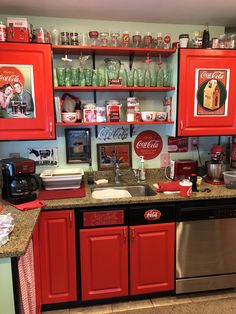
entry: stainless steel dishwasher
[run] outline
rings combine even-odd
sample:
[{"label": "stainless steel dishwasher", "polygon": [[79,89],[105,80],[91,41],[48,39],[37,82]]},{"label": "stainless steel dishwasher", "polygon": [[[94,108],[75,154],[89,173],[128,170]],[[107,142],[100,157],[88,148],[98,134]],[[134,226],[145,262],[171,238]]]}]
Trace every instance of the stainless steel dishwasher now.
[{"label": "stainless steel dishwasher", "polygon": [[176,240],[176,294],[182,293],[222,289],[232,288],[236,288],[236,200],[231,199],[229,200],[222,200],[198,202],[187,202],[178,204],[177,208]]}]

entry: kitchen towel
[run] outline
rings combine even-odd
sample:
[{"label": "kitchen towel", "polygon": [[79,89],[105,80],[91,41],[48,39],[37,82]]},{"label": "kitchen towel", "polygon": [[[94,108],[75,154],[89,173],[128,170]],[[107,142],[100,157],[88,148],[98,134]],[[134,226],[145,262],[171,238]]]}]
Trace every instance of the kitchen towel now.
[{"label": "kitchen towel", "polygon": [[19,278],[20,287],[19,288],[21,313],[28,314],[36,313],[36,301],[35,286],[34,267],[33,244],[32,238],[25,254],[19,258],[18,266]]},{"label": "kitchen towel", "polygon": [[9,203],[13,206],[19,210],[23,211],[32,210],[30,209],[40,208],[46,206],[46,204],[38,199],[36,199],[36,200],[21,204],[15,204]]},{"label": "kitchen towel", "polygon": [[80,198],[85,197],[86,193],[85,194],[85,189],[84,182],[82,182],[80,186],[80,188],[72,189],[68,189],[50,190],[40,190],[38,194],[38,199],[43,200],[61,199],[68,198]]},{"label": "kitchen towel", "polygon": [[181,181],[172,181],[170,182],[161,182],[153,185],[156,189],[157,192],[163,192],[170,191],[175,192],[173,191],[178,191],[180,190],[179,183]]}]

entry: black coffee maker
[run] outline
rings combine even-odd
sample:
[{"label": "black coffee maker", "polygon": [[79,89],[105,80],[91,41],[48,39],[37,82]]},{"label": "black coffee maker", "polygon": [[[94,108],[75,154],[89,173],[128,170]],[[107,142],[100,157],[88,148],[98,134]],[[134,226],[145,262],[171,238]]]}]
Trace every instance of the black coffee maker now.
[{"label": "black coffee maker", "polygon": [[32,201],[36,199],[36,193],[31,193],[38,189],[39,185],[38,181],[34,175],[35,171],[35,163],[33,160],[25,158],[9,158],[1,160],[2,168],[3,184],[2,193],[2,198],[14,204],[21,204],[27,202]]}]

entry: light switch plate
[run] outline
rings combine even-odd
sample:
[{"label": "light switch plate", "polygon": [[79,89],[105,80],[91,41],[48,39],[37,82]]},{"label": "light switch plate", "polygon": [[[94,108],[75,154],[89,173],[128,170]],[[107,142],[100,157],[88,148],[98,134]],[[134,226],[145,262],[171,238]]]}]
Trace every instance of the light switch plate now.
[{"label": "light switch plate", "polygon": [[168,153],[162,153],[160,156],[160,165],[161,167],[165,167],[169,166],[170,162],[170,154]]}]

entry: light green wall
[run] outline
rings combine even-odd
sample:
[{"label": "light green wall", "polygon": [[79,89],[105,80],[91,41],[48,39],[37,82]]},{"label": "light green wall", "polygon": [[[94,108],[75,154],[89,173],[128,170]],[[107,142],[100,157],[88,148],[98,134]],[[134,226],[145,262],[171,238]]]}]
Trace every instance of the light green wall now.
[{"label": "light green wall", "polygon": [[15,313],[14,306],[14,302],[13,289],[12,280],[11,263],[11,259],[9,258],[1,258],[0,261],[0,313],[3,314],[3,313],[8,314],[13,314]]},{"label": "light green wall", "polygon": [[[69,19],[46,17],[38,17],[32,16],[27,18],[29,22],[36,28],[42,26],[50,31],[54,27],[67,31],[87,32],[90,30],[104,30],[121,32],[125,30],[132,32],[139,31],[142,33],[149,31],[156,35],[159,31],[164,34],[169,33],[172,38],[172,42],[177,41],[180,33],[189,33],[190,35],[197,30],[203,30],[204,25],[188,25],[147,23],[114,21],[91,20],[79,19]],[[66,163],[64,127],[57,127],[57,140],[53,141],[40,141],[0,142],[0,158],[8,157],[10,152],[20,152],[22,157],[28,157],[27,148],[32,147],[37,148],[58,147],[59,153],[59,167],[81,167],[86,171],[88,168],[88,164],[78,164],[71,166]],[[164,93],[138,93],[134,96],[138,96],[147,110],[155,109],[155,106],[160,106],[165,95]],[[175,126],[164,126],[135,126],[135,134],[147,129],[156,130],[163,138],[163,153],[167,152],[167,135],[173,135],[175,131]],[[207,138],[201,138],[200,143],[200,149],[203,160],[209,158],[208,153],[212,144],[217,143],[217,137],[211,137]],[[117,98],[124,102],[128,96],[128,93],[105,93],[98,98],[98,103],[106,99]],[[96,150],[96,144],[100,142],[95,137],[95,131],[92,126],[91,131],[92,155],[93,166],[96,171],[96,163],[97,159]],[[224,33],[224,27],[218,26],[210,26],[210,33],[211,37],[220,35]],[[171,154],[171,158],[175,159],[180,158],[197,158],[196,152],[190,152],[186,154]],[[145,166],[149,168],[160,167],[160,157],[145,162]],[[177,86],[177,53],[171,59],[174,69],[174,85]],[[76,93],[81,99],[84,102],[93,100],[93,93]],[[168,93],[173,96],[173,114],[176,115],[176,91]],[[133,151],[133,168],[139,167],[139,158]],[[12,16],[10,13],[4,16],[0,15],[0,20],[5,21],[5,16]],[[124,141],[134,142],[135,136]],[[38,167],[38,173],[44,168]]]}]

